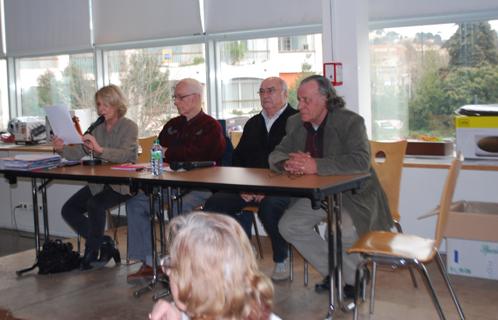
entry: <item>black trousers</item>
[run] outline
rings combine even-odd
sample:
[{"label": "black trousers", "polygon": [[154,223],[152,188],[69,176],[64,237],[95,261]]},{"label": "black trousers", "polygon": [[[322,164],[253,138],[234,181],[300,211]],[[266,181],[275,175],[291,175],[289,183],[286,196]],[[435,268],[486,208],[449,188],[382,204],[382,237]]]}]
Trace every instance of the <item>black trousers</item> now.
[{"label": "black trousers", "polygon": [[252,213],[240,212],[246,205],[254,205],[259,207],[258,216],[271,240],[274,263],[283,262],[287,256],[287,243],[281,235],[278,229],[278,223],[290,203],[290,197],[266,196],[260,203],[246,202],[240,197],[239,193],[221,192],[217,192],[210,197],[206,202],[204,206],[204,211],[223,213],[234,217],[242,226],[249,238],[251,237],[252,221]]},{"label": "black trousers", "polygon": [[105,186],[103,191],[93,196],[88,186],[85,186],[68,199],[62,208],[62,217],[71,228],[84,238],[86,239],[85,250],[97,251],[102,243],[106,221],[106,210],[111,208],[127,200],[130,196],[121,194],[113,190],[109,187]]}]

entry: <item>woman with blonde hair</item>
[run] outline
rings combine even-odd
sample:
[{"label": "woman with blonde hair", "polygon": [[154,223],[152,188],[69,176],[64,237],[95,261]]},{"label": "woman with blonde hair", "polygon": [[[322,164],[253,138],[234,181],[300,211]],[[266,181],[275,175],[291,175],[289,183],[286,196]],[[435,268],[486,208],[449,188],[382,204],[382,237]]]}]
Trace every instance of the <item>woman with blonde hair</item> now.
[{"label": "woman with blonde hair", "polygon": [[194,212],[188,215],[182,215],[173,219],[168,226],[168,241],[169,255],[162,262],[164,271],[168,274],[173,298],[173,303],[162,300],[158,301],[149,316],[151,320],[168,319],[201,319],[205,320],[218,319],[261,320],[280,319],[271,313],[273,292],[271,281],[259,269],[249,240],[237,221],[227,215],[199,212]]},{"label": "woman with blonde hair", "polygon": [[[125,117],[127,110],[127,101],[119,86],[109,85],[101,88],[95,94],[95,101],[97,113],[100,117],[87,131],[82,137],[81,144],[68,145],[60,137],[54,136],[52,140],[52,145],[55,151],[68,160],[78,160],[90,154],[105,162],[116,163],[135,162],[137,158],[138,144],[138,125],[133,121]],[[116,263],[120,263],[120,255],[113,240],[104,234],[106,219],[105,211],[125,201],[130,198],[128,186],[91,183],[78,191],[66,201],[62,208],[62,216],[69,226],[85,239],[85,252],[80,265],[81,269],[90,269],[94,266],[104,266],[112,257]]]}]

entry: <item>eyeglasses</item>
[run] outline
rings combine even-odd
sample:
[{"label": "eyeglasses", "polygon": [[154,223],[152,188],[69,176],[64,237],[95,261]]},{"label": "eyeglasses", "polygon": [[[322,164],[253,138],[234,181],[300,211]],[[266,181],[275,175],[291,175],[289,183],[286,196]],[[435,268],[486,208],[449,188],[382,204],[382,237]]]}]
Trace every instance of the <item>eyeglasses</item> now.
[{"label": "eyeglasses", "polygon": [[181,95],[172,95],[172,100],[182,100],[189,96],[195,95],[197,93],[189,93],[191,94]]},{"label": "eyeglasses", "polygon": [[270,95],[276,92],[276,88],[274,87],[269,87],[271,88],[263,89],[265,88],[260,88],[257,92],[259,95],[270,94]]}]

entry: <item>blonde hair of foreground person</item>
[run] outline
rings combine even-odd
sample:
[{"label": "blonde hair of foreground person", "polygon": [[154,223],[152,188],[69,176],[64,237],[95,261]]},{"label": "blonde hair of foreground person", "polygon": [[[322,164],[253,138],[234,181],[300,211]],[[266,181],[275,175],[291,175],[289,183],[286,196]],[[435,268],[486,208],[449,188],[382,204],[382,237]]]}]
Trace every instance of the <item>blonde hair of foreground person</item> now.
[{"label": "blonde hair of foreground person", "polygon": [[[219,214],[199,212],[194,212],[188,215],[182,215],[175,218],[169,224],[167,233],[168,237],[169,256],[163,266],[170,278],[170,284],[174,302],[170,304],[164,300],[157,303],[149,317],[153,319],[186,319],[181,317],[180,311],[185,313],[191,320],[231,319],[260,320],[273,318],[271,312],[273,292],[273,286],[267,276],[260,272],[249,240],[237,221],[229,216]],[[166,312],[176,312],[176,316],[172,317],[166,316]]]}]

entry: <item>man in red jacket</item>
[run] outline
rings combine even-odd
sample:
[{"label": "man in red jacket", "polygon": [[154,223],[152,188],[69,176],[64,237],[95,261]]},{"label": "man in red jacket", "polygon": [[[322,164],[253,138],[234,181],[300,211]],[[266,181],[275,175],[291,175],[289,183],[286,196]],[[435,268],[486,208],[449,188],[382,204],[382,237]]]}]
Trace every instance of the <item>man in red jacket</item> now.
[{"label": "man in red jacket", "polygon": [[[165,150],[163,160],[167,163],[174,161],[213,161],[220,162],[226,147],[224,134],[218,121],[202,111],[203,88],[201,83],[194,79],[187,78],[179,81],[175,88],[173,99],[180,115],[168,121],[163,128],[159,136],[160,143]],[[142,261],[142,267],[136,272],[128,275],[127,281],[133,283],[152,276],[152,250],[149,217],[150,212],[148,196],[141,192],[126,202],[128,222],[128,254],[130,259]],[[189,213],[195,208],[201,206],[212,193],[208,190],[188,190],[182,197],[182,213]],[[174,213],[178,209],[173,208]]]}]

